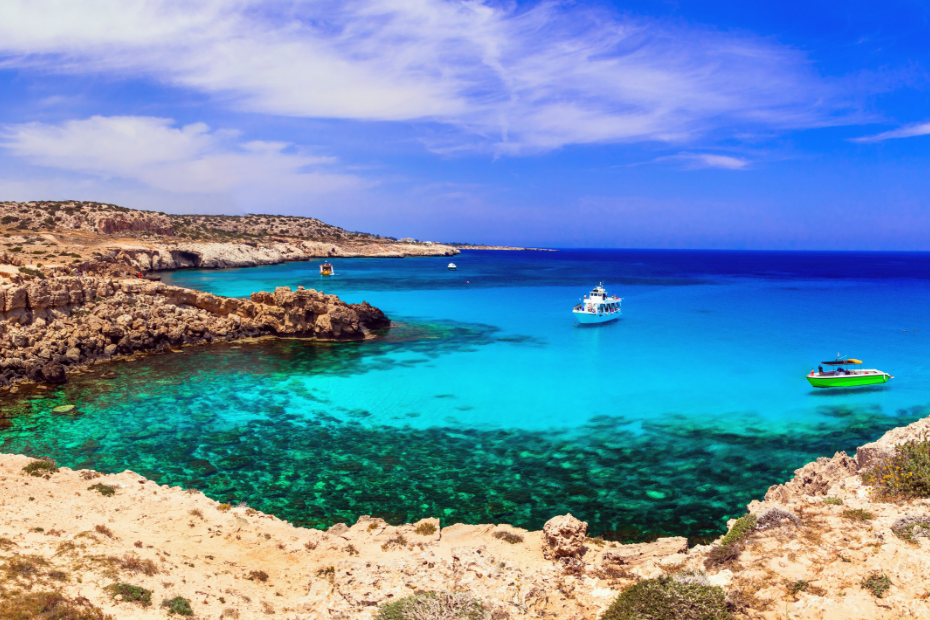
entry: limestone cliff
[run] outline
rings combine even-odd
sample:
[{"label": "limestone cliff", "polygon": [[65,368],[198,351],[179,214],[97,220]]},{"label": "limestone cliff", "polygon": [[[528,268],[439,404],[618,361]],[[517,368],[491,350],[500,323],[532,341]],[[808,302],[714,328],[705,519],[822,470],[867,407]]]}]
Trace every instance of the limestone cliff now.
[{"label": "limestone cliff", "polygon": [[146,280],[93,277],[57,277],[0,286],[0,385],[6,386],[23,379],[55,383],[63,382],[66,370],[88,363],[142,351],[157,351],[181,345],[268,335],[333,340],[362,340],[368,330],[386,327],[391,323],[382,312],[368,304],[346,304],[337,297],[301,287],[294,291],[287,287],[278,287],[273,293],[257,292],[248,300],[223,297]]}]

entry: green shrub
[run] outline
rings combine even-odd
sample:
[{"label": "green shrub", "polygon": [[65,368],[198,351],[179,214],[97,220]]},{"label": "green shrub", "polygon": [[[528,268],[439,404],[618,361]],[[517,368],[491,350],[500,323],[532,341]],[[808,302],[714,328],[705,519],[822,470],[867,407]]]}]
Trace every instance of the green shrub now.
[{"label": "green shrub", "polygon": [[823,504],[830,505],[843,505],[843,500],[840,498],[828,497],[823,498]]},{"label": "green shrub", "polygon": [[724,537],[720,544],[726,546],[742,541],[754,527],[756,523],[756,515],[749,513],[738,519]]},{"label": "green shrub", "polygon": [[882,573],[874,573],[867,578],[863,580],[860,584],[862,588],[868,590],[877,598],[883,598],[884,594],[890,589],[892,583],[889,577]]},{"label": "green shrub", "polygon": [[382,605],[375,616],[375,620],[418,620],[422,618],[439,618],[451,620],[486,620],[491,616],[477,597],[467,592],[431,592],[410,596]]},{"label": "green shrub", "polygon": [[871,469],[862,476],[864,482],[873,487],[873,492],[877,498],[910,498],[930,496],[930,437],[923,433],[919,438],[896,446],[894,454]]},{"label": "green shrub", "polygon": [[177,596],[171,599],[163,599],[161,606],[167,608],[168,614],[177,614],[185,616],[190,616],[194,614],[190,604],[190,601],[180,596]]},{"label": "green shrub", "polygon": [[847,509],[842,512],[841,516],[848,519],[852,520],[861,521],[866,521],[871,520],[875,517],[870,513],[862,509]]},{"label": "green shrub", "polygon": [[30,463],[23,468],[22,471],[36,477],[41,477],[58,471],[57,463],[52,459],[45,456]]},{"label": "green shrub", "polygon": [[100,483],[98,483],[88,487],[88,490],[94,490],[98,491],[101,495],[109,497],[115,495],[116,490],[115,486],[108,485]]},{"label": "green shrub", "polygon": [[657,579],[644,580],[630,587],[619,595],[604,613],[601,620],[730,620],[732,617],[726,606],[726,595],[720,587],[677,582],[668,576]]},{"label": "green shrub", "polygon": [[127,602],[134,602],[139,604],[144,607],[149,607],[151,604],[152,591],[141,587],[122,583],[117,583],[106,587],[105,590],[109,592],[111,597],[115,598],[118,595],[122,597],[122,601]]}]

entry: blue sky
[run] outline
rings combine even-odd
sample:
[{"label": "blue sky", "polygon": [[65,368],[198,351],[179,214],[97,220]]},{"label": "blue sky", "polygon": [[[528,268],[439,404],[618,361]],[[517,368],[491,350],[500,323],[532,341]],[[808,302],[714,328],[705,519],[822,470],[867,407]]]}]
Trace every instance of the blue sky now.
[{"label": "blue sky", "polygon": [[482,2],[430,0],[266,1],[234,0],[4,0],[0,10],[0,199],[83,199],[173,212],[280,213],[312,216],[354,230],[438,240],[576,247],[930,250],[930,2],[846,2]]}]

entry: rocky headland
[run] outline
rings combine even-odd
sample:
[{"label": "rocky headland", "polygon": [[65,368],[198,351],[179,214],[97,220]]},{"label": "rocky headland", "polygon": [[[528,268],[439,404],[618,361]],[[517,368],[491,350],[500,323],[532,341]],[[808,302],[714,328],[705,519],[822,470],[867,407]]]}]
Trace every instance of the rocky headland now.
[{"label": "rocky headland", "polygon": [[[552,518],[541,531],[531,532],[503,524],[442,526],[436,518],[394,527],[381,519],[363,516],[354,524],[339,524],[326,531],[299,528],[248,507],[220,504],[193,490],[160,486],[132,472],[104,475],[87,470],[75,471],[21,455],[0,455],[0,617],[33,617],[14,613],[38,609],[73,613],[69,618],[162,618],[169,609],[203,618],[250,618],[271,615],[296,620],[399,618],[460,618],[502,620],[514,618],[607,619],[627,618],[690,619],[706,618],[883,619],[930,618],[930,501],[925,497],[888,500],[862,479],[908,442],[927,440],[929,417],[860,448],[854,458],[841,453],[800,468],[793,480],[770,489],[764,501],[751,502],[746,516],[731,522],[729,533],[711,545],[689,547],[685,538],[669,538],[631,546],[589,537],[585,523],[569,515]],[[435,606],[437,600],[469,604],[473,615],[384,615],[417,598]],[[646,605],[652,615],[629,615]]]},{"label": "rocky headland", "polygon": [[111,275],[175,269],[244,267],[310,260],[315,258],[451,256],[459,253],[458,249],[449,245],[388,237],[349,231],[306,217],[263,215],[228,216],[178,215],[136,210],[103,203],[72,201],[37,201],[25,203],[0,202],[0,275],[44,273],[51,269],[80,270],[93,273],[105,272]]},{"label": "rocky headland", "polygon": [[280,287],[273,292],[256,292],[248,299],[228,298],[138,278],[84,277],[61,276],[30,279],[24,282],[0,284],[0,388],[7,389],[22,381],[57,384],[66,381],[66,372],[78,370],[102,361],[145,352],[159,352],[187,345],[268,336],[303,338],[331,341],[363,340],[371,330],[389,327],[390,321],[381,311],[367,303],[347,304],[334,295],[327,295],[312,289]]}]

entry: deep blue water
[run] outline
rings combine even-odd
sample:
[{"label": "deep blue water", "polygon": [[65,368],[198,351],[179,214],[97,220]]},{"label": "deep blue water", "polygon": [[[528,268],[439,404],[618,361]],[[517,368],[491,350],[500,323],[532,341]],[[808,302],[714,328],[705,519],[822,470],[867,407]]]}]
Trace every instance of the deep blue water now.
[{"label": "deep blue water", "polygon": [[[438,515],[445,522],[506,522],[537,529],[549,517],[569,511],[591,523],[593,531],[625,540],[642,540],[662,534],[713,536],[751,500],[813,458],[854,447],[927,414],[926,309],[930,300],[930,255],[919,253],[817,253],[573,250],[552,253],[468,251],[454,258],[459,271],[446,271],[447,258],[336,260],[333,279],[318,276],[318,261],[249,269],[163,273],[167,282],[235,297],[280,286],[318,288],[354,303],[365,300],[383,309],[398,325],[377,342],[333,345],[296,341],[210,346],[115,366],[117,380],[79,380],[47,398],[3,405],[15,426],[0,433],[0,450],[53,455],[63,463],[116,471],[129,468],[166,482],[198,487],[217,499],[240,501],[300,523],[319,527],[376,513],[398,522]],[[803,375],[839,352],[896,375],[887,386],[844,391],[812,390]],[[578,298],[599,282],[623,297],[623,320],[599,326],[576,327],[570,311]],[[64,402],[78,404],[79,417],[53,416],[50,408]]]}]

